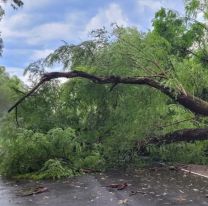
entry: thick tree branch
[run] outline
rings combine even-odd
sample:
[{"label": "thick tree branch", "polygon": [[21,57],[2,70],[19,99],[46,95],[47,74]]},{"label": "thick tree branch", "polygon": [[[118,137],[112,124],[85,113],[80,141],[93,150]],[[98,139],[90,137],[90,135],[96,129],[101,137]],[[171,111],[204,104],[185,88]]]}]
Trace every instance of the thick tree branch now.
[{"label": "thick tree branch", "polygon": [[160,146],[160,145],[173,143],[176,142],[183,142],[181,141],[189,142],[200,141],[204,140],[208,140],[208,128],[193,128],[189,129],[184,129],[175,131],[172,133],[164,134],[166,135],[159,137],[154,137],[149,139],[148,144],[152,144]]},{"label": "thick tree branch", "polygon": [[149,154],[148,150],[147,148],[152,145],[159,146],[165,145],[173,143],[188,142],[192,142],[199,141],[208,140],[208,127],[206,128],[197,128],[183,129],[175,131],[171,133],[166,134],[161,136],[156,136],[147,138],[144,140],[140,140],[136,142],[135,149],[137,150],[138,154],[146,155]]},{"label": "thick tree branch", "polygon": [[38,84],[34,87],[25,95],[16,102],[8,111],[9,112],[10,112],[14,109],[28,97],[32,95],[45,81],[43,78]]},{"label": "thick tree branch", "polygon": [[24,96],[13,105],[8,111],[9,112],[10,112],[26,99],[28,97],[32,94],[44,83],[53,79],[64,77],[65,78],[83,78],[88,79],[95,83],[100,84],[123,84],[142,85],[146,85],[156,89],[160,91],[168,96],[186,108],[193,112],[197,114],[204,115],[208,116],[208,103],[203,100],[192,95],[179,90],[173,89],[162,84],[158,81],[157,80],[155,76],[153,77],[149,76],[145,77],[131,77],[109,76],[99,76],[80,71],[73,71],[69,72],[57,72],[45,73],[38,84],[27,94]]}]

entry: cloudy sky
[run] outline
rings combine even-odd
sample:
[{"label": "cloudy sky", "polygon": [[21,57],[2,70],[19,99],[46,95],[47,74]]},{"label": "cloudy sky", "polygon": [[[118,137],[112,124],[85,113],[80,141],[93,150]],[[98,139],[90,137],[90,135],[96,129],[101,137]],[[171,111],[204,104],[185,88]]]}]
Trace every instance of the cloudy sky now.
[{"label": "cloudy sky", "polygon": [[4,48],[3,55],[0,59],[0,64],[6,67],[8,72],[12,75],[16,75],[23,79],[25,78],[22,75],[25,67],[30,63],[42,57],[46,56],[55,49],[63,44],[62,40],[63,40],[69,43],[77,43],[88,38],[89,31],[104,26],[108,28],[111,23],[117,23],[118,25],[129,26],[136,26],[140,30],[144,31],[151,28],[151,21],[154,16],[154,13],[162,7],[170,8],[178,11],[182,14],[183,10],[183,0],[110,0],[43,0],[24,0],[24,7],[18,10],[13,10],[8,4],[5,8],[6,14],[0,24],[0,29],[4,42]]}]

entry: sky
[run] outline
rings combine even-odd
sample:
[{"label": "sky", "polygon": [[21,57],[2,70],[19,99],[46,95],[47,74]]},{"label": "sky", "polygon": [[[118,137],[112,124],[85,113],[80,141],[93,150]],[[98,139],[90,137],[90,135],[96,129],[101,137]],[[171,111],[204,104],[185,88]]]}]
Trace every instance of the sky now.
[{"label": "sky", "polygon": [[0,59],[0,65],[5,66],[8,73],[12,75],[16,75],[24,81],[28,81],[23,75],[24,69],[32,62],[45,57],[55,49],[62,45],[64,41],[75,44],[80,42],[89,38],[89,33],[91,30],[103,27],[109,28],[112,23],[116,23],[121,26],[133,26],[138,28],[139,30],[144,31],[151,29],[151,21],[153,18],[156,11],[163,7],[175,10],[182,14],[184,6],[183,0],[98,0],[24,0],[24,6],[17,10],[12,9],[9,5],[3,6],[6,12],[0,24],[0,29],[4,44],[3,55]]}]

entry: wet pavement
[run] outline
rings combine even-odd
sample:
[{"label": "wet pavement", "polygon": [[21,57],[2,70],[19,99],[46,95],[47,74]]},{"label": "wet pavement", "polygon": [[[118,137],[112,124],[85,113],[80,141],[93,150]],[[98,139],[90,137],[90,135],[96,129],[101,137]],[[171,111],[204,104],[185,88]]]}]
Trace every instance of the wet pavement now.
[{"label": "wet pavement", "polygon": [[[59,181],[41,181],[37,182],[33,181],[25,181],[17,182],[0,179],[0,206],[40,206],[44,205],[57,206],[108,206],[124,205],[135,206],[150,206],[177,205],[204,206],[208,205],[208,179],[184,173],[180,171],[171,171],[167,169],[147,169],[124,172],[115,172],[86,175]],[[40,194],[29,196],[21,196],[22,192],[38,186],[43,186],[48,188],[48,191]],[[112,184],[122,184],[126,182],[129,186],[122,190],[117,190],[116,188],[106,187]]]}]

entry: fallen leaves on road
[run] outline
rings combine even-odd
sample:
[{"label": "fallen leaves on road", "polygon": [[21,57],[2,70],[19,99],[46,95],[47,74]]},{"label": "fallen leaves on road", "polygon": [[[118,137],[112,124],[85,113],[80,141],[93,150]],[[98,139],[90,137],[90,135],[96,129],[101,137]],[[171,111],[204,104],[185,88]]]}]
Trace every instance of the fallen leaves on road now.
[{"label": "fallen leaves on road", "polygon": [[115,188],[113,189],[121,190],[125,189],[128,185],[127,183],[124,183],[120,184],[111,184],[106,186],[106,187]]},{"label": "fallen leaves on road", "polygon": [[186,195],[180,195],[175,198],[176,203],[181,204],[187,203],[187,199]]},{"label": "fallen leaves on road", "polygon": [[126,204],[128,201],[128,199],[123,199],[125,200],[120,200],[119,199],[118,204]]},{"label": "fallen leaves on road", "polygon": [[142,194],[146,194],[146,192],[142,191],[138,191],[140,190],[136,191],[131,191],[129,195],[129,196],[136,195],[138,193]]},{"label": "fallen leaves on road", "polygon": [[101,171],[89,168],[84,168],[80,170],[81,172],[86,173],[97,173]]},{"label": "fallen leaves on road", "polygon": [[29,196],[39,194],[45,192],[49,191],[48,190],[48,188],[43,186],[38,186],[38,187],[27,189],[27,191],[22,191],[20,195],[21,196]]}]

